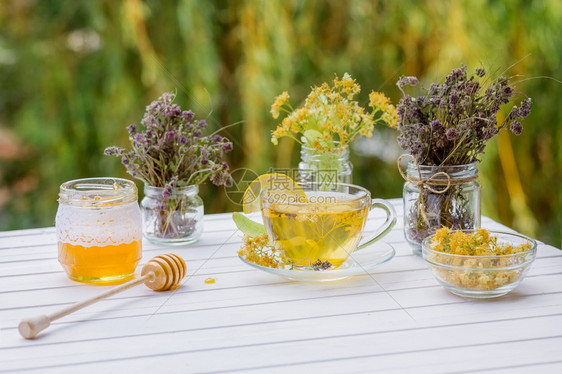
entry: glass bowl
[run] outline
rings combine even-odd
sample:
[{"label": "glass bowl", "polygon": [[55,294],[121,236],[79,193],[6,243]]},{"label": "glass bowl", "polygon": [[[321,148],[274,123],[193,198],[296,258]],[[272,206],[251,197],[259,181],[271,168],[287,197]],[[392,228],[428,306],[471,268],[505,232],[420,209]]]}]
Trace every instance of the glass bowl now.
[{"label": "glass bowl", "polygon": [[428,237],[422,241],[422,257],[429,265],[437,281],[449,291],[459,296],[477,298],[488,298],[502,296],[514,289],[520,284],[535,258],[537,250],[537,245],[536,241],[522,235],[504,232],[489,231],[491,236],[497,237],[497,243],[518,246],[527,243],[531,244],[531,248],[523,252],[514,254],[494,256],[482,256],[458,255],[432,250],[429,246],[433,236]]}]

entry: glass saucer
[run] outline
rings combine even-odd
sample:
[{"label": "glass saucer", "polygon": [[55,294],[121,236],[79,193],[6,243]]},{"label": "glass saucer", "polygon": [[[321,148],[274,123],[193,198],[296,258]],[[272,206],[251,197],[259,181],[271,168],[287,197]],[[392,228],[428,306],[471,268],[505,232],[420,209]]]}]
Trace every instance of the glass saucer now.
[{"label": "glass saucer", "polygon": [[390,244],[383,242],[377,242],[359,251],[353,252],[343,264],[337,268],[332,270],[319,270],[319,271],[303,269],[281,269],[262,266],[248,261],[242,256],[238,256],[243,262],[253,267],[263,271],[284,277],[291,280],[309,282],[316,282],[333,281],[347,278],[353,276],[366,273],[370,270],[382,264],[391,260],[395,255],[395,250]]}]

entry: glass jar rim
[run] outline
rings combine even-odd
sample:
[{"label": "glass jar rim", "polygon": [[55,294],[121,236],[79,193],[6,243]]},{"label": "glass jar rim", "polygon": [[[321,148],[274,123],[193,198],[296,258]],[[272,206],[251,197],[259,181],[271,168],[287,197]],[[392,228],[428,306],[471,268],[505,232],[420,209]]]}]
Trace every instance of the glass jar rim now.
[{"label": "glass jar rim", "polygon": [[59,194],[59,203],[63,204],[88,207],[95,206],[109,206],[122,204],[136,202],[138,197],[137,188],[134,182],[123,178],[107,177],[95,177],[93,178],[85,178],[68,181],[61,184]]},{"label": "glass jar rim", "polygon": [[[417,164],[420,168],[426,169],[445,168],[454,168],[452,169],[461,168],[470,168],[478,166],[476,161],[474,162],[465,164],[449,165],[435,165]],[[408,160],[408,166],[416,166],[416,163],[412,160]]]},{"label": "glass jar rim", "polygon": [[[177,194],[197,194],[199,191],[199,185],[194,184],[180,187],[173,187],[172,191],[172,195]],[[159,197],[164,191],[166,187],[159,187],[146,184],[144,186],[144,194],[153,197],[158,195]]]},{"label": "glass jar rim", "polygon": [[[301,152],[319,152],[312,146],[310,146],[304,143],[301,146]],[[347,152],[349,152],[349,146],[350,145],[347,144],[343,145],[341,151],[337,153],[333,154],[336,155],[341,155]],[[340,141],[333,141],[333,142],[336,147],[340,145]],[[324,151],[319,153],[323,154],[332,154],[332,153]]]},{"label": "glass jar rim", "polygon": [[[431,177],[433,174],[443,172],[447,173],[452,178],[458,178],[478,175],[479,171],[478,172],[477,162],[467,163],[469,164],[451,165],[445,165],[441,166],[437,165],[430,165],[416,164],[414,161],[410,160],[407,165],[406,172],[408,176],[418,177],[418,166],[423,178]],[[447,179],[447,177],[443,175],[437,175],[435,179]]]}]

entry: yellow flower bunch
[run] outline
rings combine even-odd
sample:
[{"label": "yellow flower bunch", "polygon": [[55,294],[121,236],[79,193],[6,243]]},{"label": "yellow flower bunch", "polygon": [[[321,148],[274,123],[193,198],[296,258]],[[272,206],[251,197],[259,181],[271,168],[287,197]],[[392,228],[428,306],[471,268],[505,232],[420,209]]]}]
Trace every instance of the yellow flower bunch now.
[{"label": "yellow flower bunch", "polygon": [[391,127],[396,127],[398,122],[398,116],[395,108],[384,94],[377,92],[371,92],[369,105],[373,110],[370,114],[353,99],[360,91],[360,87],[347,72],[341,79],[336,76],[331,87],[327,82],[315,88],[314,86],[302,106],[294,110],[289,101],[290,96],[287,91],[276,97],[270,111],[274,119],[279,118],[281,112],[285,112],[287,115],[272,133],[271,142],[277,146],[280,137],[290,137],[300,143],[312,147],[320,152],[338,153],[358,135],[368,137],[372,136],[374,125],[378,123],[384,123]]},{"label": "yellow flower bunch", "polygon": [[252,236],[244,233],[243,240],[243,245],[238,252],[238,255],[242,257],[247,261],[266,267],[277,268],[283,267],[289,262],[283,251],[280,251],[270,244],[267,234]]},{"label": "yellow flower bunch", "polygon": [[369,96],[370,102],[369,106],[373,108],[373,115],[380,111],[381,113],[382,111],[381,120],[388,126],[392,128],[396,128],[399,120],[397,112],[395,106],[391,104],[390,100],[382,93],[372,91]]},{"label": "yellow flower bunch", "polygon": [[276,119],[278,118],[280,114],[279,111],[283,105],[287,102],[290,97],[287,91],[284,91],[282,94],[277,97],[271,107],[271,113],[273,118]]}]

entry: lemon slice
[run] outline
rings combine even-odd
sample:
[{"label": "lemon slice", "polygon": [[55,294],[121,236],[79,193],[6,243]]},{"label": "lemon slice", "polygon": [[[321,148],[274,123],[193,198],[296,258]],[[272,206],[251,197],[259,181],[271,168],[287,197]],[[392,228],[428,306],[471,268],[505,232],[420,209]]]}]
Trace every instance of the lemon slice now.
[{"label": "lemon slice", "polygon": [[259,211],[260,209],[260,195],[263,194],[274,197],[277,200],[282,202],[299,201],[303,202],[307,201],[305,193],[299,185],[292,179],[285,174],[275,173],[261,175],[257,178],[249,185],[244,194],[243,199],[243,212],[247,214]]}]

